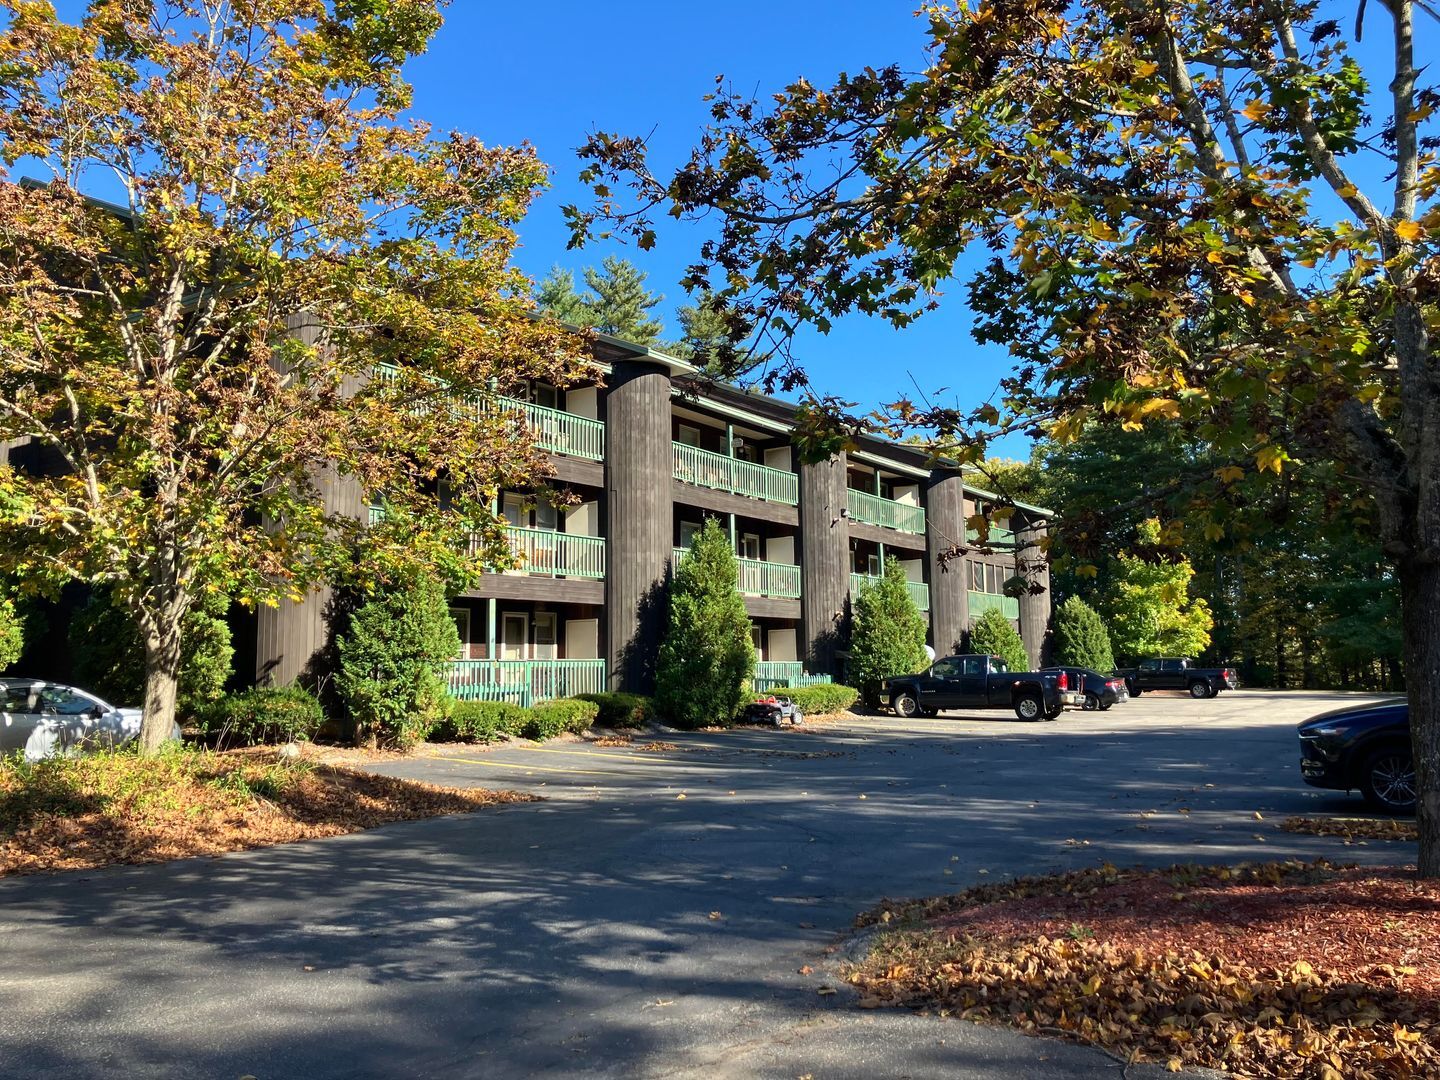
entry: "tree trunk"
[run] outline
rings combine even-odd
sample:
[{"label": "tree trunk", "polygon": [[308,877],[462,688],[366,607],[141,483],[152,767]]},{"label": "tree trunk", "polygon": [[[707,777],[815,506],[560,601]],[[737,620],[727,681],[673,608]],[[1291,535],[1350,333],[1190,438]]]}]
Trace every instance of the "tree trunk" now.
[{"label": "tree trunk", "polygon": [[1421,877],[1440,878],[1440,565],[1424,564],[1400,569],[1410,723],[1418,789],[1421,794],[1417,807],[1417,821],[1419,829],[1419,872]]},{"label": "tree trunk", "polygon": [[156,753],[165,741],[171,739],[176,721],[178,683],[181,664],[181,637],[178,620],[162,634],[148,634],[144,636],[145,648],[145,685],[140,745],[141,752],[148,755]]}]

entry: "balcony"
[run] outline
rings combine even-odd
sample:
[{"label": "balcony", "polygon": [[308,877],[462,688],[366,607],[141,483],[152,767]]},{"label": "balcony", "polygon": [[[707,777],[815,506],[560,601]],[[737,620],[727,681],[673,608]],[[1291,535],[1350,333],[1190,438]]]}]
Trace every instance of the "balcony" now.
[{"label": "balcony", "polygon": [[863,523],[907,533],[923,535],[926,531],[925,512],[923,508],[895,501],[854,489],[848,489],[848,512],[852,519]]},{"label": "balcony", "polygon": [[[928,612],[930,608],[930,591],[927,583],[906,580],[906,588],[911,598],[922,612]],[[850,586],[852,597],[857,595],[863,585],[879,582],[882,578],[877,575],[851,573],[850,578]]]},{"label": "balcony", "polygon": [[598,693],[606,691],[606,661],[602,659],[575,660],[467,660],[450,663],[446,673],[450,694],[458,700],[479,701],[507,701],[527,707],[535,702],[587,693]]},{"label": "balcony", "polygon": [[684,482],[747,497],[794,506],[798,504],[798,478],[795,473],[749,462],[676,442],[673,446],[673,477]]},{"label": "balcony", "polygon": [[827,675],[810,675],[805,673],[803,663],[799,661],[757,661],[752,681],[753,689],[758,693],[782,687],[796,688],[831,683],[832,679]]},{"label": "balcony", "polygon": [[[993,548],[1014,548],[1016,544],[1014,530],[1003,528],[992,525],[989,530],[989,537],[986,545]],[[978,543],[978,530],[966,528],[966,543],[971,544]]]},{"label": "balcony", "polygon": [[603,580],[606,572],[606,542],[603,538],[522,527],[511,526],[506,529],[507,540],[511,550],[522,563],[520,570],[529,575],[582,578]]},{"label": "balcony", "polygon": [[[800,566],[737,557],[739,591],[745,595],[790,599],[800,598],[801,594],[801,570]],[[673,566],[678,567],[689,550],[685,548],[673,548]]]},{"label": "balcony", "polygon": [[[536,445],[551,452],[598,461],[604,461],[605,427],[601,422],[557,409],[528,403],[504,396],[480,393],[466,398],[459,398],[451,404],[466,409],[482,409],[516,413],[523,424],[534,434]],[[383,364],[376,367],[375,376],[378,381],[389,382],[397,377],[399,369],[393,365]],[[421,404],[414,407],[419,411],[426,411],[430,406]]]},{"label": "balcony", "polygon": [[494,400],[502,410],[520,412],[525,426],[534,434],[537,446],[552,452],[599,462],[605,459],[605,425],[599,421],[547,407],[523,402],[499,395]]},{"label": "balcony", "polygon": [[969,614],[972,623],[989,610],[999,610],[1003,616],[1012,621],[1019,620],[1019,598],[997,594],[972,591],[968,593]]}]

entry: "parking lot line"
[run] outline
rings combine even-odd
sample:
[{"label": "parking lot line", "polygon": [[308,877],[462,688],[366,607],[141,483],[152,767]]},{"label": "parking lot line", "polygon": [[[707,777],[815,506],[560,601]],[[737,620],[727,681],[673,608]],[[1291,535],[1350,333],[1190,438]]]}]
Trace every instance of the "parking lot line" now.
[{"label": "parking lot line", "polygon": [[619,758],[627,761],[646,760],[631,753],[612,752],[603,750],[593,751],[579,751],[545,747],[531,746],[512,748],[518,751],[548,753],[575,756],[593,757],[602,756]]},{"label": "parking lot line", "polygon": [[496,767],[517,769],[525,771],[540,771],[553,772],[571,775],[579,774],[594,775],[605,775],[604,771],[569,768],[561,768],[537,765],[496,761],[477,757],[473,758],[436,755],[432,759]]}]

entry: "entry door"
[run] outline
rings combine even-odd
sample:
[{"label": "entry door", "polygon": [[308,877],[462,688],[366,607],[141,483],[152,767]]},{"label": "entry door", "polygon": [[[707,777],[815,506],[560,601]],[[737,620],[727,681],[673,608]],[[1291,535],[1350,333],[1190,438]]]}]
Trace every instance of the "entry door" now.
[{"label": "entry door", "polygon": [[556,617],[555,613],[537,613],[534,617],[534,660],[552,660],[557,658]]},{"label": "entry door", "polygon": [[502,621],[501,660],[521,660],[528,659],[528,619],[525,613],[503,613]]}]

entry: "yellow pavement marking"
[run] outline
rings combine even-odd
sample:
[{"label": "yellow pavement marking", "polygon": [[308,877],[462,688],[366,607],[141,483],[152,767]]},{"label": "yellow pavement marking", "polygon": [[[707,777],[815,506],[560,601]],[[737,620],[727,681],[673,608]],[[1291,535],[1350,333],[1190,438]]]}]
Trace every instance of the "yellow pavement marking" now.
[{"label": "yellow pavement marking", "polygon": [[441,760],[496,767],[519,769],[525,771],[544,771],[568,774],[606,775],[603,771],[568,768],[561,768],[487,760],[481,757],[468,758],[437,755],[429,760]]},{"label": "yellow pavement marking", "polygon": [[515,747],[516,751],[533,752],[538,752],[587,757],[600,756],[606,756],[619,758],[630,761],[645,760],[637,757],[632,753],[621,753],[602,750],[592,751],[578,751],[544,747],[530,746],[532,747]]}]

